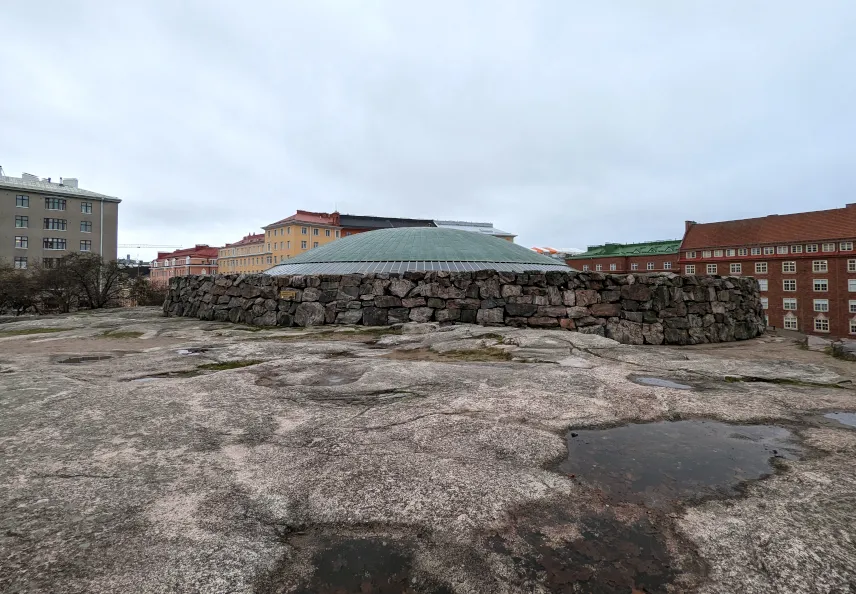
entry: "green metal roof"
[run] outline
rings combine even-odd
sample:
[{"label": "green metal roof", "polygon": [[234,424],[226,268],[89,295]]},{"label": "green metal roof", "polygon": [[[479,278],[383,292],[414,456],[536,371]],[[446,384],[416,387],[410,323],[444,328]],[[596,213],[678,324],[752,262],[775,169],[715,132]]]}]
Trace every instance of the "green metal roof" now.
[{"label": "green metal roof", "polygon": [[681,240],[666,240],[652,242],[628,244],[615,244],[609,243],[598,246],[589,246],[586,252],[566,257],[568,259],[587,259],[601,257],[614,257],[637,256],[652,255],[675,254],[679,252]]},{"label": "green metal roof", "polygon": [[440,261],[509,262],[557,265],[557,260],[539,254],[512,242],[491,236],[467,231],[441,228],[395,228],[372,231],[350,236],[310,250],[285,262],[289,264],[327,262],[400,261]]},{"label": "green metal roof", "polygon": [[470,270],[489,269],[519,271],[541,269],[569,270],[564,261],[541,255],[517,244],[490,235],[454,229],[417,227],[384,229],[353,235],[310,250],[296,257],[283,261],[265,272],[269,274],[341,273],[366,271],[373,272],[393,272],[407,270]]}]

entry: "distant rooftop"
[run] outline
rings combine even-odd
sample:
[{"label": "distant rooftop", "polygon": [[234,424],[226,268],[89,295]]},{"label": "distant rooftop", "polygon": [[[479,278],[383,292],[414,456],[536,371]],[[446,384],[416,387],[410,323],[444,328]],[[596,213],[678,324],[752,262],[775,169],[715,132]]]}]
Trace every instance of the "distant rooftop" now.
[{"label": "distant rooftop", "polygon": [[434,222],[437,227],[444,228],[457,229],[474,232],[503,237],[515,237],[517,235],[495,228],[492,223],[458,221],[436,220]]},{"label": "distant rooftop", "polygon": [[37,176],[24,172],[20,178],[0,175],[0,189],[8,189],[26,192],[36,192],[54,195],[84,198],[90,198],[101,201],[118,203],[122,201],[115,197],[78,188],[78,180],[74,178],[61,178],[59,183],[54,182],[49,178],[41,179]]},{"label": "distant rooftop", "polygon": [[340,226],[344,228],[375,229],[392,228],[431,227],[436,227],[433,221],[425,219],[396,218],[359,215],[339,214]]},{"label": "distant rooftop", "polygon": [[232,243],[227,243],[224,247],[226,248],[239,246],[264,242],[265,235],[260,233],[261,234],[249,234],[245,236],[240,240],[236,242]]},{"label": "distant rooftop", "polygon": [[595,246],[589,246],[585,252],[566,256],[568,259],[585,259],[601,257],[619,257],[649,255],[656,255],[677,254],[680,248],[681,240],[663,240],[650,242],[625,244],[611,243]]}]

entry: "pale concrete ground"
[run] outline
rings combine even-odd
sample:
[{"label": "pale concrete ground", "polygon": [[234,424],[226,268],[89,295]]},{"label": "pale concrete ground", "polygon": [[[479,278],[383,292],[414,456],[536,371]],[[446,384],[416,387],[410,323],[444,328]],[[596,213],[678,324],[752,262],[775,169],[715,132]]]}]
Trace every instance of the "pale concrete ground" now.
[{"label": "pale concrete ground", "polygon": [[[716,592],[856,592],[856,431],[819,418],[823,411],[856,411],[855,365],[798,348],[791,340],[769,336],[740,344],[676,348],[623,346],[606,339],[569,332],[502,328],[413,326],[398,334],[317,331],[314,338],[293,330],[250,331],[229,324],[160,317],[158,309],[144,308],[0,323],[0,592],[308,592],[320,550],[339,539],[372,539],[408,552],[412,578],[406,590],[362,588],[366,592],[631,592],[631,586],[587,573],[575,587],[563,570],[542,572],[545,557],[598,545],[584,542],[593,518],[611,518],[632,527],[648,526],[663,554],[665,582],[633,591]],[[775,475],[747,485],[743,497],[686,503],[664,513],[606,499],[591,483],[551,470],[566,454],[567,429],[679,418],[705,418],[744,423],[773,423],[792,429],[806,450],[803,459],[780,463]],[[131,382],[157,372],[196,372],[197,365],[236,360],[261,361],[251,367]],[[691,390],[641,386],[628,379],[637,375],[652,375],[690,384]],[[506,350],[514,360],[464,361],[461,350],[498,358]],[[9,335],[9,330],[48,327],[67,329],[53,334]],[[113,357],[68,365],[61,360],[80,355]],[[724,381],[726,377],[795,381],[791,383]],[[109,338],[108,331],[141,332],[139,337]],[[184,346],[210,349],[198,354],[178,355]]]}]

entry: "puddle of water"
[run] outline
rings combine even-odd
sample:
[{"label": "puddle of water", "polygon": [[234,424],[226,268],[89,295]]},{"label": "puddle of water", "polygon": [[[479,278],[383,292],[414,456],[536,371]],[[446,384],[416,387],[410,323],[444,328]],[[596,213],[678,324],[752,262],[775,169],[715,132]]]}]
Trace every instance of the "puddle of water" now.
[{"label": "puddle of water", "polygon": [[643,377],[637,376],[630,379],[635,383],[642,385],[687,390],[692,389],[692,386],[661,378],[655,377]]},{"label": "puddle of water", "polygon": [[60,363],[63,364],[79,364],[89,362],[111,359],[114,356],[104,355],[102,356],[87,356],[71,357],[57,361]]},{"label": "puddle of water", "polygon": [[771,458],[778,457],[793,459],[799,457],[801,450],[791,440],[792,433],[784,428],[762,425],[733,425],[712,421],[667,421],[647,424],[634,424],[610,429],[573,431],[567,436],[568,458],[559,465],[558,470],[600,488],[618,499],[661,507],[683,499],[692,499],[712,495],[729,496],[738,494],[737,487],[745,481],[764,477],[772,472]]},{"label": "puddle of water", "polygon": [[856,413],[846,412],[833,412],[831,413],[824,414],[824,418],[830,419],[842,424],[853,427],[856,427]]},{"label": "puddle of water", "polygon": [[352,593],[393,594],[454,594],[450,588],[426,581],[414,573],[412,567],[412,556],[409,551],[391,543],[374,538],[350,538],[332,545],[320,551],[313,557],[314,573],[308,582],[295,589],[294,594],[348,594]]}]

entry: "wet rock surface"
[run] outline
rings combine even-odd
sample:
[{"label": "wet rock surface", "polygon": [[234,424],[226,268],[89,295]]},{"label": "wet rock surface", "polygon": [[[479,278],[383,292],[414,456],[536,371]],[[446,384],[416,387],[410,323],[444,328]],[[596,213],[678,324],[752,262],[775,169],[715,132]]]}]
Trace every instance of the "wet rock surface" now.
[{"label": "wet rock surface", "polygon": [[[398,592],[435,593],[624,592],[847,592],[856,574],[851,526],[856,525],[856,430],[843,423],[856,408],[850,364],[769,336],[728,348],[675,348],[622,345],[596,334],[500,327],[404,323],[391,328],[318,330],[250,329],[232,324],[160,316],[158,310],[142,308],[20,320],[3,325],[11,329],[62,327],[61,333],[0,336],[0,592]],[[62,358],[112,356],[78,364],[57,364]],[[113,330],[137,334],[107,340],[102,334]]]}]

